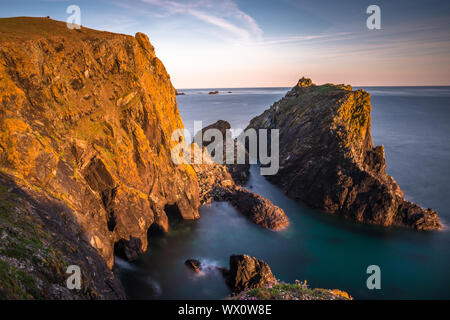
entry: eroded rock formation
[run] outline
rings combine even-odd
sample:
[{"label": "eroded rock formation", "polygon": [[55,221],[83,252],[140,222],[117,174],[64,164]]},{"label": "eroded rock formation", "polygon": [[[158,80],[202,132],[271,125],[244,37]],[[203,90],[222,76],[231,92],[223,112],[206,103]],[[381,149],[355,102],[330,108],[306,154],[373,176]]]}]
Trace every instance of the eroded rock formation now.
[{"label": "eroded rock formation", "polygon": [[267,263],[263,261],[244,254],[245,255],[234,255],[230,256],[230,267],[228,275],[227,282],[233,292],[237,293],[249,289],[258,288],[272,284],[274,284],[278,282]]},{"label": "eroded rock formation", "polygon": [[280,129],[280,169],[277,174],[266,178],[283,189],[290,197],[303,201],[313,207],[352,218],[362,222],[387,226],[394,225],[406,226],[419,230],[430,230],[442,228],[437,213],[431,209],[424,209],[415,204],[404,200],[402,191],[394,179],[385,172],[386,166],[383,146],[374,146],[371,135],[370,94],[363,90],[352,90],[352,86],[327,84],[319,86],[313,84],[311,80],[302,78],[294,88],[262,114],[251,120],[248,128],[263,129]]}]

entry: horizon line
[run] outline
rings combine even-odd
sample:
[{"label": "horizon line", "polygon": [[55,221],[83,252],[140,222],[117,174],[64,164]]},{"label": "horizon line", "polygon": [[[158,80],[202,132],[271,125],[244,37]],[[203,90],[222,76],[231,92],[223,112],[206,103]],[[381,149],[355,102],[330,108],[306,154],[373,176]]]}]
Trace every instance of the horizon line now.
[{"label": "horizon line", "polygon": [[[256,86],[234,87],[198,87],[180,88],[173,86],[177,90],[194,90],[194,89],[198,90],[203,89],[207,90],[214,89],[220,90],[221,89],[253,89],[276,88],[292,88],[295,86]],[[394,87],[401,88],[413,88],[436,87],[450,87],[450,84],[442,85],[432,85],[426,84],[428,85],[350,85],[353,87],[361,87],[359,88],[366,87],[391,87],[396,88]],[[327,84],[329,83],[325,83],[323,84],[315,85],[318,86]]]}]

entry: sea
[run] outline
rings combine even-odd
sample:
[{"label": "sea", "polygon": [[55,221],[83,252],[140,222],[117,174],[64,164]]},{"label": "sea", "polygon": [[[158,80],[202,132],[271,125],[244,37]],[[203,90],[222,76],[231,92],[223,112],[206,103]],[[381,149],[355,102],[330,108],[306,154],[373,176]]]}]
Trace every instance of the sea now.
[{"label": "sea", "polygon": [[[200,220],[184,221],[172,226],[167,235],[150,237],[149,250],[136,261],[131,263],[116,257],[116,272],[124,285],[127,295],[133,299],[223,299],[230,293],[222,277],[213,266],[228,266],[230,254],[247,254],[266,261],[278,279],[285,282],[304,281],[313,288],[336,288],[346,291],[356,299],[450,299],[450,293],[450,164],[450,87],[363,87],[371,94],[372,110],[372,135],[375,144],[385,146],[388,173],[393,176],[404,192],[406,199],[436,210],[446,226],[442,231],[420,232],[398,227],[384,227],[365,225],[318,211],[286,197],[284,193],[261,176],[256,165],[252,166],[250,178],[247,187],[269,199],[284,210],[291,223],[289,228],[280,232],[274,232],[253,224],[226,202],[215,202],[200,208]],[[177,96],[178,106],[186,129],[193,133],[194,121],[201,121],[206,126],[220,119],[228,121],[234,129],[245,129],[250,120],[284,96],[290,88],[207,88],[178,90],[186,94]],[[380,266],[380,289],[369,289],[367,268],[372,265]],[[195,274],[184,266],[184,261],[190,258],[198,259],[211,268],[201,274]],[[212,90],[219,90],[219,94],[209,95]]]}]

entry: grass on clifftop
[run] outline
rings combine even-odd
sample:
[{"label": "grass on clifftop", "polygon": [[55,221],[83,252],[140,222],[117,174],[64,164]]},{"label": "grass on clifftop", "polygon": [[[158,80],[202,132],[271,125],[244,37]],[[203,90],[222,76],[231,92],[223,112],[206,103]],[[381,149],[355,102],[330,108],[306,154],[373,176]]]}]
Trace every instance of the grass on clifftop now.
[{"label": "grass on clifftop", "polygon": [[313,289],[307,286],[306,281],[302,283],[296,280],[296,284],[292,284],[280,282],[275,284],[266,286],[261,288],[252,289],[242,292],[237,295],[230,298],[232,300],[353,300],[353,298],[346,292],[336,289],[321,289],[317,288]]},{"label": "grass on clifftop", "polygon": [[112,33],[100,31],[82,27],[80,30],[74,29],[72,30],[68,28],[66,23],[42,17],[13,17],[11,18],[0,18],[0,42],[7,41],[15,41],[20,40],[20,41],[44,38],[49,38],[63,36],[70,34],[74,36],[79,36],[94,35],[99,36],[103,35],[106,36]]}]

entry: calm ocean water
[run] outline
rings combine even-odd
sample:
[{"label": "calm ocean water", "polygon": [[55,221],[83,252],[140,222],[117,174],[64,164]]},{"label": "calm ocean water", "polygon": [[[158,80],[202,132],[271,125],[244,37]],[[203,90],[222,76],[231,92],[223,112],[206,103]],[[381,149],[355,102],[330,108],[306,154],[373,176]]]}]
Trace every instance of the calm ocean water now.
[{"label": "calm ocean water", "polygon": [[[166,237],[150,239],[149,250],[137,261],[131,264],[116,257],[117,271],[130,298],[141,299],[223,299],[229,292],[221,276],[215,272],[200,276],[194,275],[182,265],[187,258],[196,258],[212,265],[227,266],[230,254],[245,253],[267,261],[276,276],[282,281],[307,280],[312,287],[337,288],[347,291],[357,299],[431,299],[450,298],[450,232],[448,228],[441,232],[420,233],[400,228],[385,228],[363,225],[322,213],[290,200],[283,193],[260,176],[258,168],[252,166],[249,184],[253,191],[265,196],[284,209],[292,224],[283,232],[271,232],[249,222],[228,203],[214,203],[200,209],[201,218],[197,221],[183,222],[173,227]],[[450,87],[365,87],[372,95],[372,132],[374,143],[385,145],[388,173],[394,176],[408,199],[426,207],[432,207],[438,211],[443,222],[450,225],[450,189],[447,181],[450,176]],[[205,126],[221,119],[229,121],[233,128],[245,128],[251,118],[261,113],[285,94],[288,88],[252,88],[246,89],[222,89],[219,95],[208,95],[209,89],[180,90],[187,95],[178,96],[179,109],[186,128],[193,131],[193,120],[202,120]],[[366,285],[366,267],[373,264],[381,267],[381,290],[367,290]]]}]

